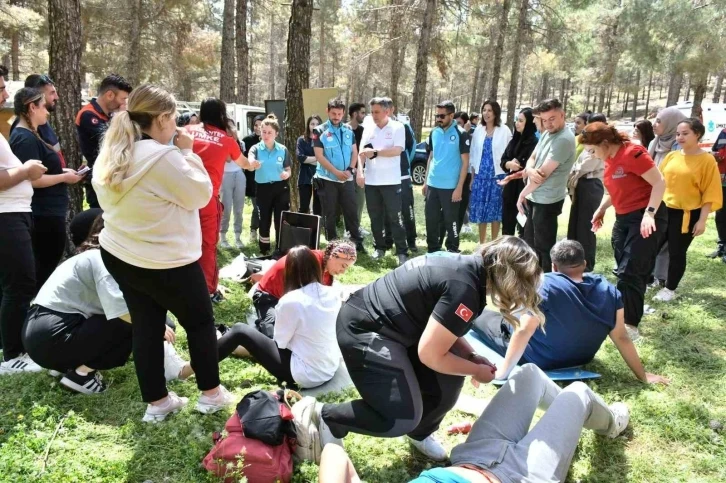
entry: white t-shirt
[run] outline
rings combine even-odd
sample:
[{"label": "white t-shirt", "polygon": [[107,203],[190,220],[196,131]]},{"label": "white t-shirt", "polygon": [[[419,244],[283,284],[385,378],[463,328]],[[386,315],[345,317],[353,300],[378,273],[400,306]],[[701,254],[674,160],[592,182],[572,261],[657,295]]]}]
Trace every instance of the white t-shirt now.
[{"label": "white t-shirt", "polygon": [[[361,151],[367,144],[372,144],[373,148],[377,150],[382,150],[398,146],[405,150],[405,128],[402,123],[389,119],[388,123],[382,128],[374,124],[367,125],[364,129],[360,145]],[[399,185],[401,182],[401,172],[400,155],[389,157],[384,157],[379,154],[375,159],[366,159],[365,180],[366,185],[380,186],[389,185]]]},{"label": "white t-shirt", "polygon": [[[33,193],[33,188],[30,180],[26,180],[13,187],[0,191],[0,213],[4,213],[31,212],[31,204]],[[0,133],[0,171],[4,171],[22,166],[23,163],[14,155],[6,139]]]},{"label": "white t-shirt", "polygon": [[300,289],[289,292],[280,299],[276,307],[276,320],[273,339],[281,349],[288,349],[292,352],[291,363],[291,373],[295,381],[300,387],[307,388],[316,387],[332,379],[339,366],[341,355],[337,340],[336,329],[336,319],[341,306],[341,295],[339,289],[316,283],[312,283]]},{"label": "white t-shirt", "polygon": [[96,315],[104,315],[109,320],[129,313],[126,303],[118,285],[103,264],[100,249],[90,249],[67,260],[58,266],[40,290],[33,303],[58,312],[69,314],[80,314],[87,318]]}]

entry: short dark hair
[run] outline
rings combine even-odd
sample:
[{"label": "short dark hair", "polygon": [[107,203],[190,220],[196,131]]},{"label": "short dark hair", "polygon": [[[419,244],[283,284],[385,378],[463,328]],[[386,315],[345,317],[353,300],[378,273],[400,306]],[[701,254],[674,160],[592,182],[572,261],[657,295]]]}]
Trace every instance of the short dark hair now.
[{"label": "short dark hair", "polygon": [[602,113],[595,113],[590,115],[585,124],[589,124],[595,122],[600,122],[607,123],[607,117]]},{"label": "short dark hair", "polygon": [[393,103],[391,99],[387,97],[374,97],[369,101],[369,105],[371,106],[378,105],[384,108],[385,109],[390,109],[393,107]]},{"label": "short dark hair", "polygon": [[365,104],[361,103],[353,103],[348,107],[348,112],[349,116],[353,116],[353,114],[366,107]]},{"label": "short dark hair", "polygon": [[177,127],[184,127],[190,124],[191,120],[191,114],[188,112],[180,114],[177,118]]},{"label": "short dark hair", "polygon": [[485,105],[489,105],[492,109],[494,117],[494,126],[501,126],[501,114],[502,110],[500,104],[496,100],[488,99],[482,103],[481,109],[483,113]]},{"label": "short dark hair", "polygon": [[6,79],[8,78],[8,68],[4,65],[0,64],[0,77],[2,77]]},{"label": "short dark hair", "polygon": [[333,98],[328,101],[327,108],[328,111],[332,109],[340,109],[345,110],[346,106],[344,102],[339,98]]},{"label": "short dark hair", "polygon": [[558,268],[574,268],[582,266],[585,262],[585,254],[584,249],[580,242],[573,240],[565,239],[556,243],[552,248],[550,252],[550,256],[552,263],[558,266]]},{"label": "short dark hair", "polygon": [[435,106],[438,109],[446,109],[447,113],[448,114],[452,114],[456,112],[456,110],[455,106],[453,102],[449,100],[446,100],[441,102]]},{"label": "short dark hair", "polygon": [[699,140],[704,136],[705,132],[705,128],[703,124],[699,119],[695,118],[688,118],[678,123],[678,125],[683,124],[687,124],[692,131],[697,135]]},{"label": "short dark hair", "polygon": [[260,115],[256,115],[253,120],[253,125],[258,121],[262,122],[265,118],[266,116],[261,114]]},{"label": "short dark hair", "polygon": [[55,85],[54,81],[47,75],[41,74],[32,74],[25,78],[24,86],[27,87],[37,88],[41,88],[47,85]]},{"label": "short dark hair", "polygon": [[221,99],[210,97],[203,100],[200,106],[199,117],[200,122],[205,125],[210,125],[226,132],[229,125],[230,120],[227,114],[226,105]]},{"label": "short dark hair", "polygon": [[559,100],[555,98],[551,98],[543,101],[537,106],[537,111],[540,113],[548,112],[554,110],[562,110],[562,104]]},{"label": "short dark hair", "polygon": [[131,93],[133,89],[131,85],[126,79],[121,76],[117,74],[112,73],[104,78],[101,82],[99,88],[98,94],[102,95],[109,90],[122,91],[129,93]]},{"label": "short dark hair", "polygon": [[479,119],[480,117],[479,113],[471,113],[469,116],[470,120]]},{"label": "short dark hair", "polygon": [[469,116],[466,112],[462,111],[461,111],[454,113],[454,119],[459,119],[459,118],[463,119],[465,123],[468,122],[469,122]]},{"label": "short dark hair", "polygon": [[576,118],[582,119],[582,120],[586,125],[591,115],[591,114],[588,110],[587,112],[583,112],[577,115]]},{"label": "short dark hair", "polygon": [[291,248],[286,256],[284,271],[284,292],[287,293],[291,291],[299,289],[313,282],[321,283],[322,279],[322,267],[316,255],[311,249],[303,245]]}]

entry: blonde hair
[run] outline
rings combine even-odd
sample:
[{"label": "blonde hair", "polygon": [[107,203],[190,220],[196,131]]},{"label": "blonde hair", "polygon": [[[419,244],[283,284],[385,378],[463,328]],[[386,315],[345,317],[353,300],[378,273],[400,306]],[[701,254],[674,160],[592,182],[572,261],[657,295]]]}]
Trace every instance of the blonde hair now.
[{"label": "blonde hair", "polygon": [[263,127],[267,126],[273,128],[278,134],[280,130],[280,128],[277,117],[274,113],[270,113],[262,122],[261,127]]},{"label": "blonde hair", "polygon": [[505,236],[480,246],[478,253],[482,255],[487,274],[487,290],[494,305],[499,308],[504,318],[516,329],[519,325],[519,320],[511,313],[521,309],[529,312],[538,318],[540,326],[544,326],[545,317],[539,308],[541,300],[538,290],[542,281],[543,272],[539,265],[538,257],[532,248],[520,238],[511,236]]},{"label": "blonde hair", "polygon": [[132,91],[128,99],[128,110],[118,112],[114,115],[104,136],[97,160],[94,169],[94,177],[99,183],[108,185],[109,189],[116,190],[125,177],[133,158],[135,142],[139,140],[143,130],[150,128],[155,120],[163,116],[173,116],[176,112],[176,102],[174,96],[164,89],[154,85],[146,84]]}]

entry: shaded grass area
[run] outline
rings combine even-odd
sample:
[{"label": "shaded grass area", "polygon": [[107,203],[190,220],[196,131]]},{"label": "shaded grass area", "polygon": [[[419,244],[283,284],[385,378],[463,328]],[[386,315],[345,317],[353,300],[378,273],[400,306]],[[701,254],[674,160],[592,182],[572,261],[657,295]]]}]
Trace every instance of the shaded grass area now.
[{"label": "shaded grass area", "polygon": [[[603,374],[603,379],[590,384],[607,402],[624,401],[631,407],[631,425],[619,439],[606,440],[584,430],[568,480],[573,481],[602,482],[624,481],[643,482],[726,482],[726,445],[723,434],[708,428],[711,420],[726,422],[726,308],[726,265],[703,257],[715,246],[715,228],[710,220],[706,235],[695,241],[690,250],[688,271],[679,289],[680,299],[669,305],[652,303],[650,291],[646,300],[658,309],[640,324],[644,340],[637,346],[647,370],[672,378],[670,387],[647,387],[636,381],[611,343],[607,342],[588,368]],[[143,410],[133,364],[103,374],[111,384],[108,393],[91,397],[71,394],[45,373],[0,378],[0,482],[214,482],[199,465],[211,446],[211,432],[221,429],[232,410],[205,417],[192,410],[198,396],[194,383],[172,382],[169,389],[190,398],[189,407],[160,425],[141,424]],[[350,434],[345,444],[364,481],[394,483],[407,481],[432,463],[411,452],[403,439],[379,439]],[[240,397],[255,388],[272,388],[275,380],[252,362],[230,358],[220,364],[222,383]],[[232,324],[243,319],[250,304],[244,287],[226,283],[231,292],[226,300],[214,308],[218,323]],[[371,281],[395,267],[396,259],[391,253],[381,263],[364,256],[340,281],[357,285]],[[611,212],[598,243],[597,271],[614,280],[610,272],[613,262],[608,233],[613,220]],[[317,481],[317,468],[308,462],[297,467],[294,482]],[[419,188],[415,188],[419,247],[424,251],[423,204]],[[491,386],[476,390],[467,383],[465,392],[485,399],[495,392]],[[357,395],[353,388],[341,394],[326,395],[325,401],[344,401]],[[444,419],[444,426],[474,417],[453,411]],[[442,429],[439,434],[449,449],[466,437],[445,435]],[[463,235],[462,249],[469,252],[477,246],[473,235]],[[180,329],[177,346],[181,354],[188,357],[185,333]],[[238,253],[237,249],[220,252],[220,266],[229,262]],[[567,220],[566,212],[560,218],[560,236],[564,236]],[[243,251],[251,256],[257,249],[249,244]],[[250,207],[246,207],[245,226],[249,226]],[[371,239],[366,240],[367,249],[372,250]],[[362,224],[370,226],[366,215]]]}]

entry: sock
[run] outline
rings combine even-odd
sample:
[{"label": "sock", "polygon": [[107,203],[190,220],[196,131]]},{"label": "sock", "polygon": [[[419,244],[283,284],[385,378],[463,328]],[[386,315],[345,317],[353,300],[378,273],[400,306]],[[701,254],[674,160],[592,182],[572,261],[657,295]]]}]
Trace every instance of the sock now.
[{"label": "sock", "polygon": [[83,371],[82,371],[79,369],[75,369],[76,374],[77,374],[84,377],[88,376],[89,372]]}]

